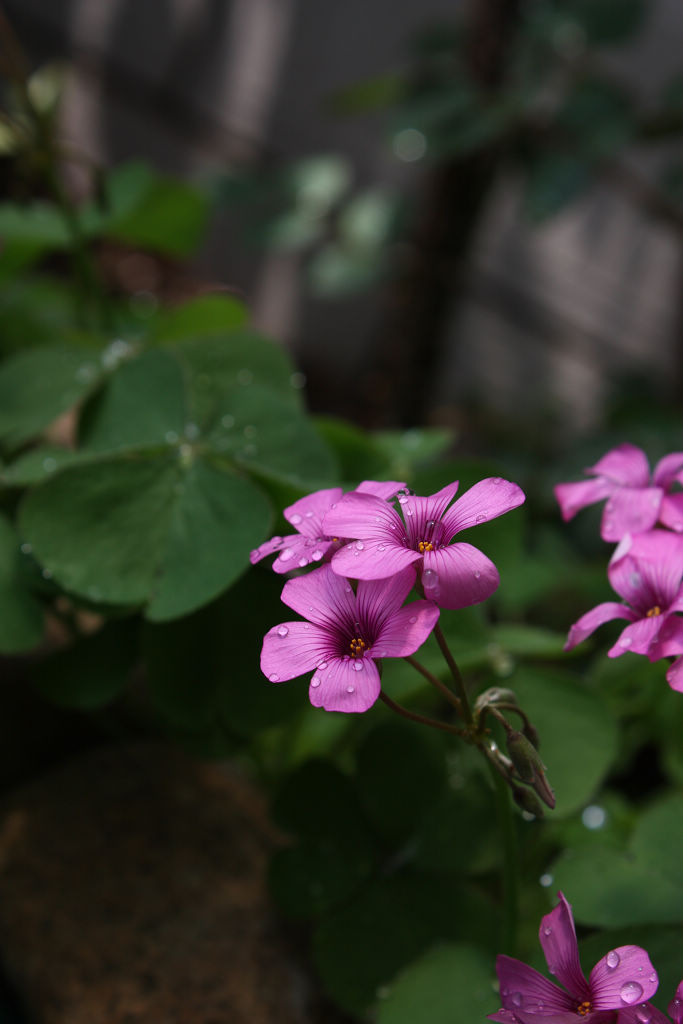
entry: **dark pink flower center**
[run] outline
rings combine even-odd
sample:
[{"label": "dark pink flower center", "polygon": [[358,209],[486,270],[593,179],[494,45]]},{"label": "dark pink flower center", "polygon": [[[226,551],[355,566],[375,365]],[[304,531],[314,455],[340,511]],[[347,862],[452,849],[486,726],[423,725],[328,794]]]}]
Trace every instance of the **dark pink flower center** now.
[{"label": "dark pink flower center", "polygon": [[583,1017],[587,1016],[591,1010],[591,1003],[587,1000],[583,1000],[577,1007],[577,1012]]},{"label": "dark pink flower center", "polygon": [[365,640],[360,637],[355,637],[351,639],[349,645],[351,658],[355,659],[358,658],[362,658],[366,652],[367,646]]}]

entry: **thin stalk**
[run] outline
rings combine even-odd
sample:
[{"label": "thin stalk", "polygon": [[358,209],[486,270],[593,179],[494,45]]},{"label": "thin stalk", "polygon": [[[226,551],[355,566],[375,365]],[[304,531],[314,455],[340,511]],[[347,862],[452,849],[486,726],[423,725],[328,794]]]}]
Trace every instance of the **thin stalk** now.
[{"label": "thin stalk", "polygon": [[380,699],[392,710],[398,714],[412,721],[438,729],[460,737],[466,737],[467,733],[455,726],[411,711],[395,702],[384,692],[380,691]]},{"label": "thin stalk", "polygon": [[410,664],[442,694],[453,706],[462,717],[462,705],[460,700],[442,681],[423,666],[412,656],[404,656],[404,660]]},{"label": "thin stalk", "polygon": [[487,760],[493,781],[499,832],[503,847],[503,866],[502,871],[503,897],[502,950],[512,957],[516,954],[519,887],[519,860],[514,816],[510,800],[510,792],[494,763],[487,756]]},{"label": "thin stalk", "polygon": [[463,678],[451,652],[438,622],[437,622],[433,631],[443,655],[447,663],[454,681],[456,691],[460,701],[462,710],[462,717],[468,726],[472,726],[474,721],[466,689]]}]

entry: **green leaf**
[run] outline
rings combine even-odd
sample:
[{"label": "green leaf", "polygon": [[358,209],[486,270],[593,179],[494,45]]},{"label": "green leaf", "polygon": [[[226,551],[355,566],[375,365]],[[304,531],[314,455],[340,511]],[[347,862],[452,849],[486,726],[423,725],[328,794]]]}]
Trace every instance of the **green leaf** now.
[{"label": "green leaf", "polygon": [[493,642],[497,643],[502,650],[516,657],[529,658],[556,658],[562,655],[567,634],[561,634],[542,628],[518,624],[493,626],[492,633]]},{"label": "green leaf", "polygon": [[366,289],[376,280],[383,268],[380,254],[373,251],[360,250],[354,247],[333,242],[329,242],[320,248],[312,257],[308,265],[308,276],[314,293],[325,296],[333,296],[349,294]]},{"label": "green leaf", "polygon": [[89,599],[114,604],[147,604],[148,617],[158,620],[180,616],[211,600],[247,567],[249,550],[262,539],[271,515],[267,501],[250,482],[196,459],[185,460],[166,453],[158,456],[119,456],[65,469],[26,495],[19,510],[22,529],[36,556],[64,588]]},{"label": "green leaf", "polygon": [[466,1024],[483,1019],[498,1008],[499,1002],[494,990],[495,976],[490,955],[476,947],[464,944],[449,944],[431,949],[399,974],[378,1006],[377,1024],[416,1024],[419,1020],[433,1024]]},{"label": "green leaf", "polygon": [[108,236],[125,243],[163,252],[178,257],[187,257],[195,251],[201,240],[206,224],[208,209],[207,199],[199,191],[188,184],[158,175],[148,168],[143,170],[138,167],[127,171],[129,176],[123,185],[119,179],[112,209],[102,225],[102,232]]},{"label": "green leaf", "polygon": [[72,647],[57,652],[34,667],[31,675],[32,681],[44,696],[55,704],[85,710],[91,710],[105,705],[113,700],[124,687],[134,664],[137,652],[137,623],[130,620],[117,621],[113,620],[93,635],[78,640]]},{"label": "green leaf", "polygon": [[28,590],[20,570],[20,552],[18,539],[13,526],[5,516],[0,514],[0,653],[5,654],[13,654],[32,649],[42,640],[44,626],[42,606]]},{"label": "green leaf", "polygon": [[363,479],[382,479],[388,476],[389,459],[378,450],[374,436],[345,421],[328,417],[316,417],[314,423],[318,432],[335,455],[340,467],[341,477],[354,486]]},{"label": "green leaf", "polygon": [[191,300],[173,308],[161,310],[154,319],[150,328],[150,333],[153,339],[162,343],[167,343],[192,338],[214,335],[223,335],[235,329],[244,327],[248,317],[248,311],[241,301],[231,296],[222,294],[207,294]]},{"label": "green leaf", "polygon": [[547,777],[556,794],[557,803],[552,815],[564,818],[580,809],[592,798],[617,755],[617,733],[615,721],[597,695],[582,686],[579,678],[557,670],[535,668],[527,665],[519,668],[504,684],[515,691],[520,705],[529,716],[540,736],[540,754],[547,768]]},{"label": "green leaf", "polygon": [[570,0],[567,6],[567,13],[579,23],[592,43],[599,45],[606,45],[624,42],[632,37],[642,25],[648,6],[641,0]]},{"label": "green leaf", "polygon": [[9,280],[3,282],[3,286],[0,290],[0,315],[3,325],[0,351],[5,355],[14,350],[53,344],[56,337],[63,336],[65,331],[72,326],[75,306],[73,293],[68,283],[36,275],[19,279],[12,275]]},{"label": "green leaf", "polygon": [[61,447],[49,445],[41,445],[23,453],[0,471],[0,484],[11,487],[20,487],[41,482],[59,470],[67,466],[91,460],[97,456]]},{"label": "green leaf", "polygon": [[374,865],[374,852],[370,841],[341,831],[335,836],[310,836],[294,846],[276,852],[270,864],[270,887],[281,911],[293,919],[314,917],[332,909],[349,898],[370,875]]},{"label": "green leaf", "polygon": [[0,203],[0,235],[5,243],[19,242],[23,244],[30,244],[41,249],[59,249],[68,248],[71,242],[71,235],[64,216],[57,206],[45,201],[36,201],[26,206],[8,202]]},{"label": "green leaf", "polygon": [[36,348],[17,353],[5,361],[0,370],[0,439],[9,447],[15,447],[36,436],[60,415],[82,400],[98,385],[102,372],[101,364],[88,350],[54,346],[49,348]]},{"label": "green leaf", "polygon": [[625,145],[633,136],[636,126],[634,110],[629,97],[623,90],[609,81],[597,77],[581,80],[569,95],[564,106],[557,115],[558,125],[573,134],[580,152],[591,160],[601,159],[611,155]]}]

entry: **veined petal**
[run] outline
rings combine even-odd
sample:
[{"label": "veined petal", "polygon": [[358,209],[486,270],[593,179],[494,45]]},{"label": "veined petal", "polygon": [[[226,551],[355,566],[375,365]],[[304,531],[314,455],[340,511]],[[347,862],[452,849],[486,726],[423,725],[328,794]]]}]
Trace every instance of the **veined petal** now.
[{"label": "veined petal", "polygon": [[604,602],[587,612],[571,626],[564,650],[569,651],[588,637],[602,624],[616,618],[627,619],[633,621],[637,614],[625,605],[615,602]]},{"label": "veined petal", "polygon": [[421,647],[431,633],[439,617],[440,612],[438,606],[430,601],[417,600],[393,613],[385,623],[371,650],[372,657],[404,657],[413,653]]},{"label": "veined petal", "polygon": [[325,565],[309,573],[287,581],[282,590],[281,601],[311,622],[328,628],[334,634],[339,632],[340,623],[354,621],[356,617],[355,607],[355,596],[349,581],[332,572],[330,565]]},{"label": "veined petal", "polygon": [[368,635],[376,638],[380,633],[384,624],[402,605],[414,585],[416,576],[415,569],[409,566],[390,577],[372,580],[360,580],[357,588],[356,603],[357,613],[356,618],[361,624],[361,629],[366,631]]},{"label": "veined petal", "polygon": [[589,989],[580,965],[576,935],[571,908],[564,895],[560,891],[558,905],[548,914],[543,917],[539,930],[539,939],[545,955],[549,970],[553,973],[575,999],[576,1005],[589,998]]},{"label": "veined petal", "polygon": [[403,522],[397,512],[387,501],[372,494],[355,492],[350,492],[342,497],[325,515],[323,521],[324,536],[360,539],[375,539],[390,542],[396,540],[402,541],[405,531]]},{"label": "veined petal", "polygon": [[366,480],[361,482],[355,490],[356,493],[366,493],[374,495],[384,500],[389,501],[401,491],[407,489],[407,485],[405,482],[391,481],[380,481]]},{"label": "veined petal", "polygon": [[297,539],[297,535],[290,535],[284,537],[276,536],[265,542],[256,549],[252,550],[250,554],[250,560],[251,564],[255,564],[265,557],[278,551],[290,541]]},{"label": "veined petal", "polygon": [[664,657],[675,656],[683,654],[683,619],[673,614],[664,617],[665,621],[663,622],[655,640],[648,652],[648,656],[651,661],[656,661]]},{"label": "veined petal", "polygon": [[653,474],[653,483],[667,490],[678,477],[683,469],[683,452],[676,452],[668,455],[659,460],[655,467]]},{"label": "veined petal", "polygon": [[545,1017],[554,1013],[572,1012],[576,1013],[577,1004],[573,997],[564,991],[537,971],[520,961],[504,955],[499,955],[496,960],[496,969],[500,985],[500,993],[503,1007],[518,1015],[520,1011]]},{"label": "veined petal", "polygon": [[651,645],[655,642],[662,624],[662,616],[654,616],[639,619],[625,628],[616,642],[607,652],[609,657],[617,657],[628,651],[638,654],[645,655],[649,653]]},{"label": "veined petal", "polygon": [[423,557],[423,569],[421,579],[425,597],[436,602],[440,607],[451,609],[464,608],[484,601],[495,591],[499,584],[499,574],[494,564],[479,549],[465,542],[458,542],[426,553]]},{"label": "veined petal", "polygon": [[486,1018],[499,1024],[518,1024],[518,1018],[512,1011],[502,1008],[494,1014],[488,1014]]},{"label": "veined petal", "polygon": [[592,969],[589,980],[591,1007],[596,1010],[621,1009],[650,999],[656,993],[658,985],[658,977],[646,951],[640,947],[632,945],[625,945],[608,952]]},{"label": "veined petal", "polygon": [[678,533],[683,532],[683,492],[674,492],[676,493],[664,495],[660,508],[660,512],[659,521],[668,528]]},{"label": "veined petal", "polygon": [[334,652],[334,644],[328,632],[319,626],[298,621],[281,623],[271,628],[264,638],[260,662],[262,671],[270,681],[277,682],[291,679],[310,671]]},{"label": "veined petal", "polygon": [[622,486],[647,487],[649,483],[649,463],[643,450],[629,443],[624,443],[607,453],[592,467],[585,471],[595,475],[602,475]]},{"label": "veined petal", "polygon": [[675,1024],[682,1024],[683,1020],[683,980],[678,986],[674,998],[670,1003],[668,1007],[668,1012]]},{"label": "veined petal", "polygon": [[489,521],[521,505],[525,499],[524,493],[518,485],[498,477],[492,477],[480,481],[467,490],[444,514],[443,519],[446,540],[450,540],[457,533],[474,525]]},{"label": "veined petal", "polygon": [[389,539],[375,540],[351,541],[335,552],[330,563],[333,571],[349,578],[362,580],[385,579],[403,570],[421,559],[420,553],[412,549],[393,543]]},{"label": "veined petal", "polygon": [[333,503],[337,502],[342,497],[342,488],[331,488],[314,492],[301,498],[285,509],[283,513],[285,519],[301,533],[308,537],[316,538],[325,535],[322,530],[322,519]]},{"label": "veined petal", "polygon": [[560,507],[562,517],[564,521],[569,521],[580,510],[609,496],[614,490],[616,485],[602,476],[592,480],[559,484],[554,487],[554,493]]},{"label": "veined petal", "polygon": [[683,576],[683,537],[670,531],[657,529],[625,538],[615,551],[608,568],[608,577],[615,591],[643,614],[656,605],[667,610],[678,594]]},{"label": "veined petal", "polygon": [[313,706],[323,708],[328,711],[359,713],[368,710],[376,701],[380,692],[380,676],[374,661],[369,657],[345,660],[337,657],[329,660],[326,667],[319,666],[312,679],[309,690],[309,698]]},{"label": "veined petal", "polygon": [[683,692],[683,657],[678,657],[672,664],[668,670],[666,676],[667,681],[672,689],[678,692]]},{"label": "veined petal", "polygon": [[640,488],[623,486],[616,489],[608,499],[604,509],[601,524],[601,537],[608,542],[619,542],[627,533],[638,534],[650,530],[656,523],[659,515],[663,492],[661,488],[655,487]]},{"label": "veined petal", "polygon": [[617,1024],[641,1024],[645,1021],[649,1024],[670,1024],[668,1017],[650,1003],[642,1003],[635,1006],[628,1007],[619,1011],[617,1018]]},{"label": "veined petal", "polygon": [[272,566],[273,570],[277,573],[283,574],[297,568],[303,568],[316,561],[321,561],[333,543],[329,540],[316,540],[300,534],[288,536]]}]

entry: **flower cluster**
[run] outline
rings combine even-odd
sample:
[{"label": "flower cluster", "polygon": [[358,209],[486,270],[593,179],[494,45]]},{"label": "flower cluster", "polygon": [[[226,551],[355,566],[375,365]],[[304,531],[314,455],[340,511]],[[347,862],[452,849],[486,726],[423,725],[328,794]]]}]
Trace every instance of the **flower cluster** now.
[{"label": "flower cluster", "polygon": [[604,602],[585,614],[571,627],[565,650],[570,650],[605,622],[619,618],[629,623],[607,654],[612,658],[629,651],[645,655],[652,661],[671,656],[676,657],[667,672],[667,680],[673,689],[683,691],[683,622],[676,613],[683,611],[683,490],[683,452],[672,453],[659,460],[651,477],[646,456],[640,449],[628,444],[623,444],[608,453],[586,472],[594,478],[589,481],[556,485],[555,492],[564,520],[572,518],[582,507],[607,498],[601,525],[601,538],[618,544],[609,562],[608,575],[611,586],[624,602]]},{"label": "flower cluster", "polygon": [[[539,938],[550,973],[555,975],[564,987],[560,987],[521,961],[502,955],[498,957],[496,966],[499,982],[502,1008],[488,1018],[501,1024],[605,1024],[670,1024],[666,1016],[649,1002],[657,990],[658,977],[646,951],[638,946],[626,945],[610,950],[595,964],[587,981],[580,964],[577,942],[571,907],[560,891],[558,905],[541,920]],[[667,1009],[674,1024],[683,1023],[683,981]]]},{"label": "flower cluster", "polygon": [[[261,669],[270,681],[280,682],[312,671],[309,694],[312,705],[333,711],[364,712],[377,700],[381,690],[379,662],[386,657],[405,657],[414,653],[433,631],[442,608],[463,608],[486,600],[500,584],[496,567],[482,552],[467,542],[453,540],[461,531],[504,514],[525,501],[520,487],[498,477],[480,481],[456,500],[457,482],[426,498],[411,494],[404,483],[365,481],[345,496],[339,488],[314,492],[284,510],[284,518],[298,531],[286,537],[275,537],[251,553],[252,564],[276,552],[273,568],[277,573],[306,569],[313,563],[322,563],[306,575],[295,575],[284,584],[281,600],[304,619],[280,623],[267,633],[262,648]],[[418,598],[404,604],[414,587]]]}]

